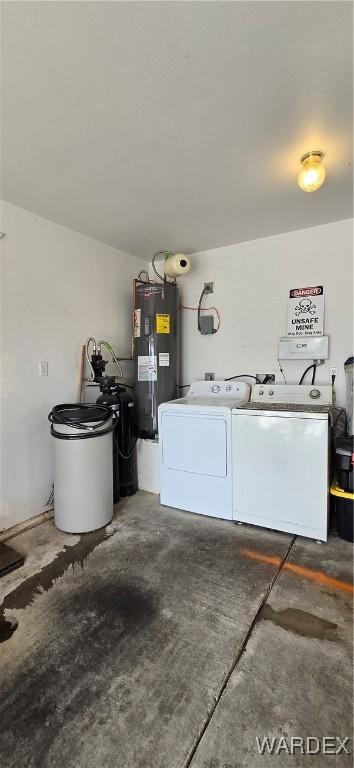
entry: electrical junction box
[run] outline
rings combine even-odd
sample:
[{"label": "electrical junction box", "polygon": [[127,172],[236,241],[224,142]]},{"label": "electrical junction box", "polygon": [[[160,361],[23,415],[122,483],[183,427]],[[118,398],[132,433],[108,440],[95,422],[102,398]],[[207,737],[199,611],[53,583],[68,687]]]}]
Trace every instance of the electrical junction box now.
[{"label": "electrical junction box", "polygon": [[279,339],[278,346],[278,356],[279,360],[285,360],[289,359],[300,360],[324,360],[328,358],[329,352],[329,340],[328,336],[317,336],[315,337],[306,336],[302,337],[284,337]]},{"label": "electrical junction box", "polygon": [[201,334],[205,335],[212,334],[214,331],[214,318],[211,314],[210,316],[206,315],[201,315],[200,318],[200,330]]}]

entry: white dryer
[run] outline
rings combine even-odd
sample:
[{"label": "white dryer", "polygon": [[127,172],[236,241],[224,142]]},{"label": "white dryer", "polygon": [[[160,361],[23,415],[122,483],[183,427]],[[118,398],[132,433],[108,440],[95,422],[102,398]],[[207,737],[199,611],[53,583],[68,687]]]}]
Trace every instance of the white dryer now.
[{"label": "white dryer", "polygon": [[248,384],[222,381],[196,381],[190,387],[188,393],[185,397],[159,405],[160,497],[162,504],[200,514],[232,520],[232,459],[231,446],[232,424],[232,411],[236,406],[249,400],[250,388]]},{"label": "white dryer", "polygon": [[332,387],[311,385],[255,385],[252,389],[251,402],[233,411],[234,513],[235,520],[326,541],[328,524],[329,450],[330,426],[332,408]]}]

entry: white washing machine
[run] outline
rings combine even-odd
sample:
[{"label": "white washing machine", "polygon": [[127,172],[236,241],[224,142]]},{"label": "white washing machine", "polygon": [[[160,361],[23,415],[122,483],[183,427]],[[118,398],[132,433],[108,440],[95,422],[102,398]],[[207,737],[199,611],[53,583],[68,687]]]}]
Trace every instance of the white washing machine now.
[{"label": "white washing machine", "polygon": [[326,541],[328,528],[329,453],[330,429],[330,417],[332,410],[332,386],[282,385],[255,385],[252,389],[251,401],[246,406],[233,410],[232,420],[234,477],[233,514],[235,520]]},{"label": "white washing machine", "polygon": [[237,405],[249,401],[250,389],[248,384],[241,382],[237,383],[222,381],[196,381],[190,387],[188,393],[185,397],[159,405],[160,498],[162,504],[200,514],[232,520],[232,458],[231,447],[232,425],[232,410]]}]

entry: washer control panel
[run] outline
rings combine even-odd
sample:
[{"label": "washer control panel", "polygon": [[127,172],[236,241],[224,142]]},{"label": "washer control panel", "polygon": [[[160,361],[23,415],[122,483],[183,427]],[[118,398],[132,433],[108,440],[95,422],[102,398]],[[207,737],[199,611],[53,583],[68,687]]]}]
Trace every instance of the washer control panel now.
[{"label": "washer control panel", "polygon": [[267,402],[295,404],[308,404],[312,402],[320,403],[326,405],[331,405],[333,401],[332,385],[322,385],[318,386],[308,385],[295,385],[291,384],[287,385],[257,385],[252,386],[251,402]]}]

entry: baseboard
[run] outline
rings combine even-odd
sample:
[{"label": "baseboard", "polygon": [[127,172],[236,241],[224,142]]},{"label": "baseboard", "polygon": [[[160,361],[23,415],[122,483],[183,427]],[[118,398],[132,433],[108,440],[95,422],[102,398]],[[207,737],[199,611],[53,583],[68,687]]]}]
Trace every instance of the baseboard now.
[{"label": "baseboard", "polygon": [[0,542],[3,542],[13,538],[20,534],[45,522],[53,518],[54,512],[53,510],[48,510],[37,515],[27,520],[17,524],[6,530],[0,532]]}]

